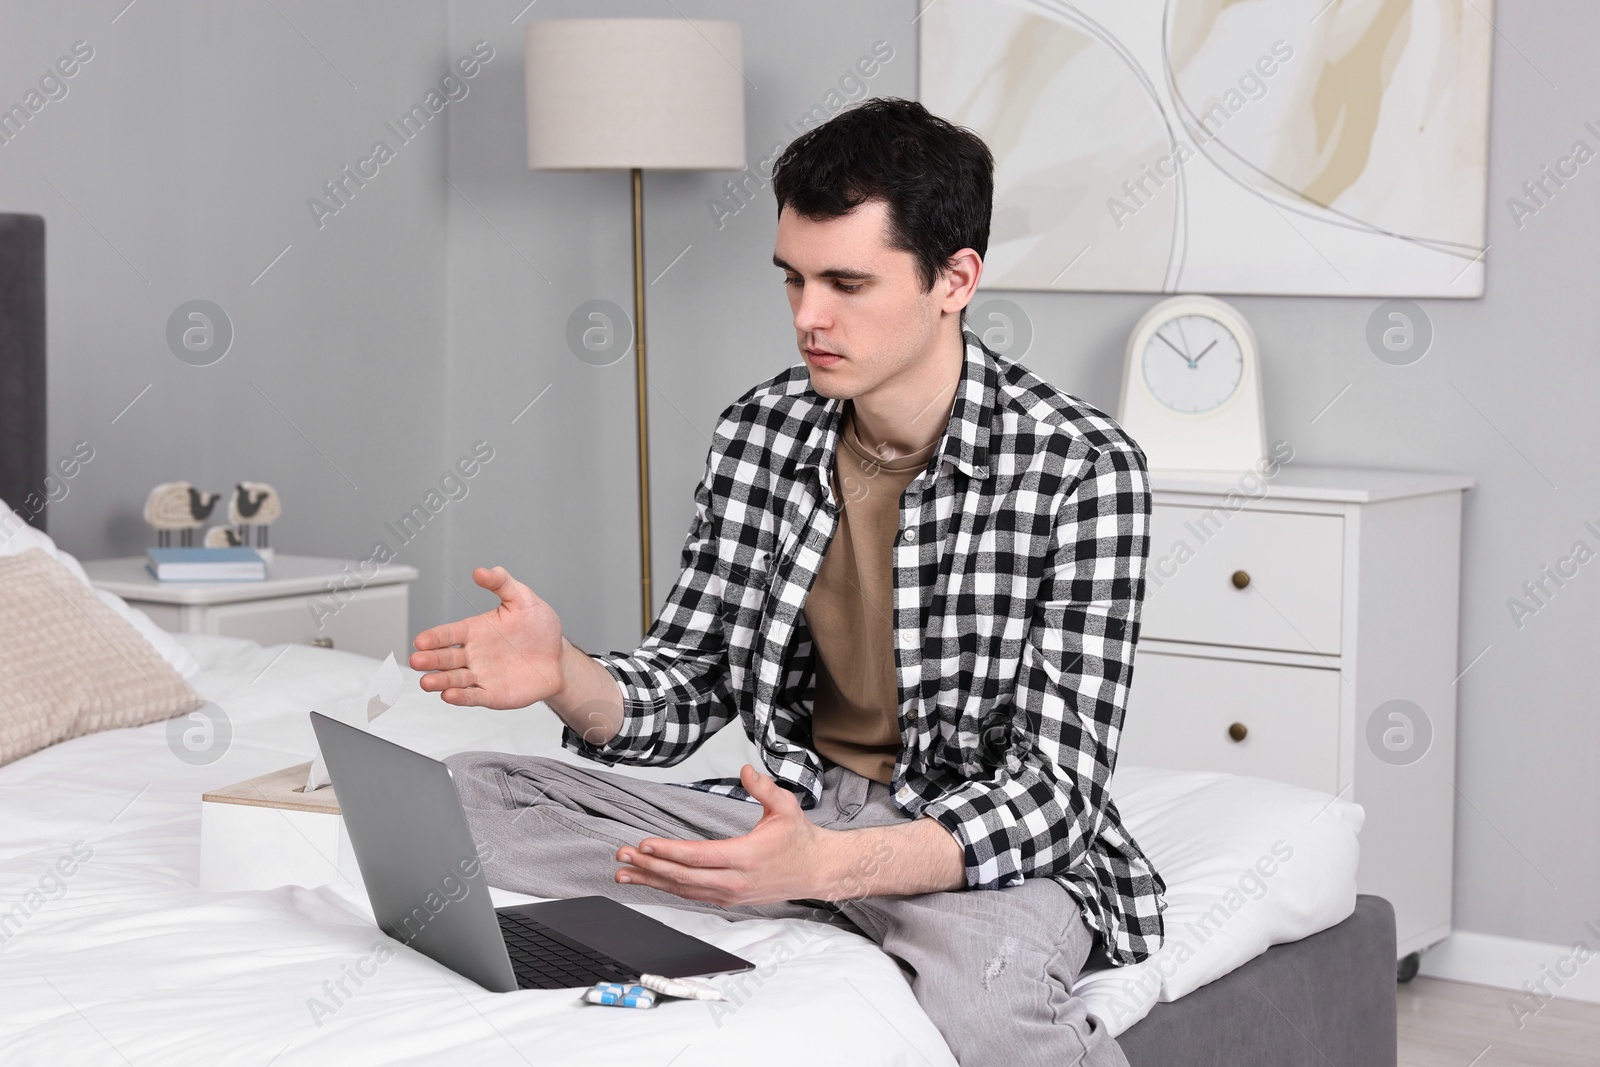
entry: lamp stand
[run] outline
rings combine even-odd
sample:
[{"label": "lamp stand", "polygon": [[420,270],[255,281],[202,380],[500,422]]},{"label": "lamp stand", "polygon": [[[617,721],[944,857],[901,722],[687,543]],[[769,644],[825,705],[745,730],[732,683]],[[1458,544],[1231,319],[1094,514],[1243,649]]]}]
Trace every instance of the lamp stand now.
[{"label": "lamp stand", "polygon": [[646,368],[642,176],[641,168],[633,168],[631,172],[632,186],[634,336],[636,372],[641,589],[643,633],[648,631],[652,622],[649,461],[647,407],[647,375]]}]

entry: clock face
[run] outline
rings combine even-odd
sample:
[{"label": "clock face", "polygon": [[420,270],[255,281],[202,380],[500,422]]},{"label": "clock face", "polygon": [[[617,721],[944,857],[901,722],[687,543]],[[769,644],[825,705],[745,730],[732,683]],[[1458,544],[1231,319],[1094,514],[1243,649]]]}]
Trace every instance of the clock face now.
[{"label": "clock face", "polygon": [[1217,409],[1238,390],[1244,371],[1244,360],[1237,338],[1222,322],[1205,314],[1185,314],[1170,319],[1152,333],[1141,356],[1144,381],[1153,396],[1171,410],[1185,414],[1201,414]]}]

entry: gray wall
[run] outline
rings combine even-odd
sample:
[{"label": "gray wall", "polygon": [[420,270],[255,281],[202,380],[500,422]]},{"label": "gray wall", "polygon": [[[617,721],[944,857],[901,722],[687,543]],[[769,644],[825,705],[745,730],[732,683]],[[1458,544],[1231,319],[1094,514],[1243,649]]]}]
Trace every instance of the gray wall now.
[{"label": "gray wall", "polygon": [[[282,551],[352,557],[367,555],[386,517],[398,516],[421,498],[446,464],[446,222],[442,208],[446,129],[431,124],[319,231],[306,204],[444,72],[445,12],[429,2],[316,4],[297,0],[268,4],[181,2],[96,4],[11,1],[5,7],[0,42],[0,101],[12,105],[79,39],[95,54],[0,152],[0,206],[46,218],[51,460],[86,439],[96,454],[50,511],[50,528],[65,548],[85,559],[136,553],[151,541],[140,517],[145,494],[155,482],[179,478],[222,491],[244,479],[278,486],[286,506],[271,543]],[[219,362],[201,367],[180,362],[166,344],[167,319],[179,304],[198,297],[218,304],[234,325],[233,346]],[[400,556],[436,577],[444,561],[445,531],[428,528]],[[442,614],[437,577],[415,590],[419,618]]]},{"label": "gray wall", "polygon": [[[477,439],[489,440],[497,456],[401,557],[423,568],[411,621],[421,628],[489,603],[469,582],[472,565],[503,563],[543,593],[588,648],[622,647],[637,635],[632,365],[585,365],[567,349],[566,320],[586,300],[631,301],[627,175],[528,173],[523,152],[521,25],[532,17],[671,15],[657,4],[541,1],[512,25],[519,3],[279,5],[324,57],[267,5],[138,4],[112,26],[118,3],[90,15],[42,3],[9,5],[0,49],[7,101],[80,37],[98,54],[15,144],[0,146],[0,188],[6,210],[38,210],[50,219],[52,452],[88,436],[98,453],[51,518],[64,546],[87,557],[139,548],[138,505],[152,482],[181,475],[220,486],[248,476],[278,483],[290,503],[274,542],[284,550],[359,555]],[[1472,302],[1425,301],[1437,334],[1429,355],[1409,368],[1380,364],[1363,342],[1374,300],[1233,297],[1262,340],[1269,434],[1293,442],[1299,463],[1468,471],[1478,480],[1465,514],[1460,664],[1489,649],[1460,680],[1457,925],[1468,930],[1569,943],[1600,913],[1600,730],[1590,665],[1600,628],[1600,579],[1585,568],[1518,629],[1506,601],[1568,550],[1600,512],[1592,410],[1600,391],[1596,355],[1600,161],[1518,229],[1504,201],[1587,133],[1600,83],[1584,45],[1600,32],[1600,11],[1582,1],[1498,4],[1491,131],[1488,296]],[[767,191],[719,228],[706,204],[730,174],[647,174],[647,279],[687,251],[648,291],[657,591],[671,581],[714,416],[737,393],[795,358],[786,302],[770,259],[775,225]],[[679,2],[683,14],[744,23],[749,157],[754,165],[877,39],[891,42],[896,55],[869,84],[877,95],[916,95],[915,3],[810,3],[802,20],[787,3]],[[1071,392],[1113,410],[1125,337],[1151,296],[1017,293],[1036,333],[1026,363]],[[497,52],[461,100],[318,233],[303,202],[481,38]],[[173,306],[196,295],[222,303],[240,330],[234,351],[212,368],[186,367],[167,353],[161,331]],[[108,421],[149,381],[155,386],[113,426]],[[294,247],[258,284],[250,280],[288,243]],[[104,238],[61,201],[47,177],[90,218]]]}]

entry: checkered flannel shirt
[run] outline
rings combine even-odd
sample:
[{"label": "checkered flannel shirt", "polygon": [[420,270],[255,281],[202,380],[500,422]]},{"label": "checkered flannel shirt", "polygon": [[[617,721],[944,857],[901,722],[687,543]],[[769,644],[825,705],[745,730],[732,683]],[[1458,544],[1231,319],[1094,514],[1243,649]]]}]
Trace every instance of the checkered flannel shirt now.
[{"label": "checkered flannel shirt", "polygon": [[[998,357],[967,331],[964,367],[945,434],[928,464],[902,495],[900,532],[893,543],[894,625],[902,745],[890,786],[895,804],[910,817],[933,816],[962,846],[968,890],[1016,886],[1026,877],[1053,877],[1069,891],[1115,963],[1138,963],[1161,945],[1164,882],[1123,826],[1109,791],[1131,678],[1148,550],[1150,498],[1143,452],[1105,414]],[[835,529],[840,505],[831,486],[843,404],[813,392],[805,366],[795,366],[749,392],[724,411],[714,436],[679,577],[640,649],[595,657],[617,679],[624,698],[622,730],[604,746],[564,729],[563,746],[603,763],[671,766],[687,758],[714,733],[738,717],[772,776],[811,809],[821,797],[823,764],[809,744],[815,653],[802,609]],[[754,802],[734,778],[694,782],[690,787]]]}]

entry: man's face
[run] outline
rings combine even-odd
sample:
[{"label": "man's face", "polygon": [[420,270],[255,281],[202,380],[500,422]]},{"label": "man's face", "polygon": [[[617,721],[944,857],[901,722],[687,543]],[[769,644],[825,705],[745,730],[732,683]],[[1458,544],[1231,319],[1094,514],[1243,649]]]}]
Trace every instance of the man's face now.
[{"label": "man's face", "polygon": [[774,262],[783,270],[800,350],[809,370],[812,387],[825,398],[854,399],[881,388],[892,389],[934,352],[941,309],[941,285],[937,282],[931,292],[924,292],[912,253],[888,245],[888,210],[881,200],[869,200],[847,215],[821,222],[809,220],[785,208],[779,216]]}]

